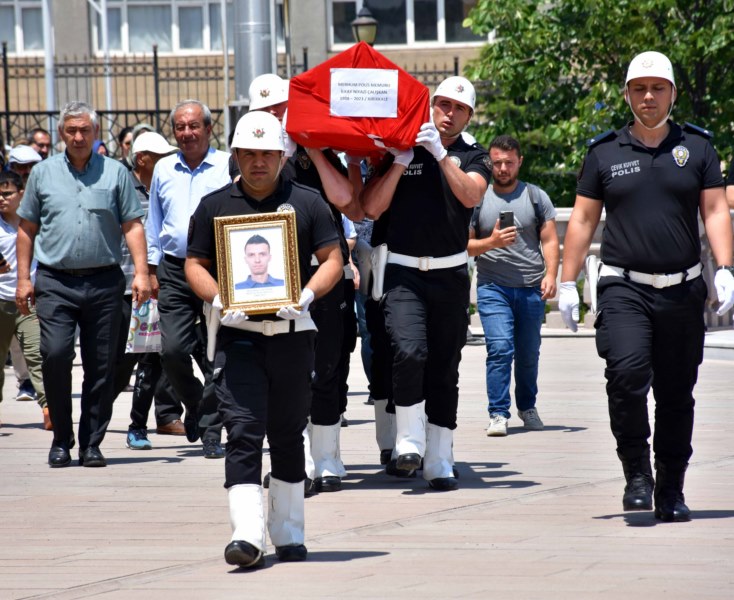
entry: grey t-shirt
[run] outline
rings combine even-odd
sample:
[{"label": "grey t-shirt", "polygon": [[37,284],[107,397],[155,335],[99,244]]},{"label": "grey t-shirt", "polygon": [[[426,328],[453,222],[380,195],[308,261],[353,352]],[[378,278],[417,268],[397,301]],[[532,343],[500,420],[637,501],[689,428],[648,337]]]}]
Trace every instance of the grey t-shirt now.
[{"label": "grey t-shirt", "polygon": [[[477,275],[479,284],[492,283],[509,287],[527,287],[536,286],[541,283],[545,270],[545,263],[541,252],[536,215],[530,197],[527,184],[520,181],[514,191],[508,194],[496,194],[490,184],[481,204],[476,208],[472,217],[471,226],[477,239],[490,236],[501,211],[511,210],[514,214],[514,222],[518,233],[515,243],[504,248],[490,250],[477,257]],[[546,221],[555,219],[556,212],[547,194],[536,186],[540,212]]]}]

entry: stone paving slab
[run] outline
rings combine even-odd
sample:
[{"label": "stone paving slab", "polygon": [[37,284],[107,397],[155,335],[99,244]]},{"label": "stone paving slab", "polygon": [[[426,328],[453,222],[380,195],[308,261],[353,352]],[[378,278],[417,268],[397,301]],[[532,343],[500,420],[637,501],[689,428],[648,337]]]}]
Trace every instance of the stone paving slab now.
[{"label": "stone paving slab", "polygon": [[[178,437],[150,435],[154,450],[134,451],[124,448],[131,394],[123,393],[116,403],[113,419],[102,448],[110,465],[104,469],[49,469],[45,462],[52,435],[40,428],[40,409],[32,402],[16,402],[12,370],[6,369],[5,399],[0,408],[0,600],[39,598],[120,600],[138,597],[182,600],[263,598],[461,598],[566,599],[570,598],[723,599],[734,596],[734,451],[732,391],[734,361],[706,359],[700,370],[693,458],[685,492],[694,517],[690,523],[660,524],[647,512],[621,512],[622,477],[608,425],[602,363],[596,355],[593,337],[544,337],[541,355],[539,411],[547,426],[543,432],[525,432],[513,416],[507,438],[488,438],[483,346],[470,346],[463,353],[459,422],[454,447],[461,487],[457,492],[435,493],[421,479],[399,480],[387,477],[379,468],[371,406],[366,405],[366,385],[357,353],[353,356],[348,428],[342,428],[342,451],[349,473],[342,492],[317,496],[306,500],[308,562],[281,564],[271,556],[265,569],[249,573],[230,568],[221,556],[230,536],[222,460],[204,460],[199,447]],[[76,366],[74,390],[81,389],[81,368]]]}]

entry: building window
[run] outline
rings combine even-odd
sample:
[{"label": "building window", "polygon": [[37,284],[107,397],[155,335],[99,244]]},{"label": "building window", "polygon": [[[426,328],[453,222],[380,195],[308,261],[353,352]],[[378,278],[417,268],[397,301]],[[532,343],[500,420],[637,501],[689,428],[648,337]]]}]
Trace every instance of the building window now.
[{"label": "building window", "polygon": [[35,54],[43,51],[44,47],[43,22],[41,0],[0,0],[0,42],[7,42],[8,52],[16,54],[30,53]]},{"label": "building window", "polygon": [[153,45],[157,44],[159,52],[169,52],[173,50],[172,37],[172,11],[170,6],[154,6],[129,6],[127,10],[127,18],[129,41],[129,51],[134,53],[151,52]]},{"label": "building window", "polygon": [[[448,44],[480,44],[487,41],[487,37],[475,35],[471,30],[462,27],[462,22],[472,8],[477,5],[477,0],[369,0],[368,5],[372,14],[379,22],[378,36],[375,45],[380,46],[392,46],[429,47]],[[329,0],[329,25],[332,49],[339,50],[354,43],[350,24],[366,0]]]},{"label": "building window", "polygon": [[203,34],[204,28],[204,22],[203,11],[201,7],[181,7],[178,11],[179,35],[179,45],[181,49],[204,49],[204,38]]}]

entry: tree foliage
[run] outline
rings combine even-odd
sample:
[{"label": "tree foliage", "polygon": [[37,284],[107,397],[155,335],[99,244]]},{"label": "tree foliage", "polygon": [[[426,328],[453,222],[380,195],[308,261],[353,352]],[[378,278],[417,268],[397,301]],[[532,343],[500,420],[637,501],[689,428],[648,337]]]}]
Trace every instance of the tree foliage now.
[{"label": "tree foliage", "polygon": [[479,58],[468,66],[466,75],[473,80],[480,80],[474,134],[484,145],[501,132],[519,138],[525,158],[522,177],[544,187],[558,206],[572,206],[575,193],[575,176],[585,155],[585,142],[598,133],[621,126],[632,118],[622,93],[626,68],[633,56],[645,50],[657,50],[667,55],[673,63],[679,95],[672,117],[679,122],[689,121],[715,132],[714,142],[722,157],[729,159],[734,149],[734,0],[560,0],[553,2],[522,0],[480,0],[465,22],[476,33],[494,35],[494,40],[483,47]]}]

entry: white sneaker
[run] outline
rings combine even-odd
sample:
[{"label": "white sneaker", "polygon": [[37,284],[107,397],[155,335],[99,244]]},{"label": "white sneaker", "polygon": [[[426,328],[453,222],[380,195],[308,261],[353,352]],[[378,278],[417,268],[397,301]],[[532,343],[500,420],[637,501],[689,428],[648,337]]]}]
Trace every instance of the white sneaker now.
[{"label": "white sneaker", "polygon": [[488,428],[486,432],[487,436],[494,437],[501,437],[507,435],[507,425],[508,419],[502,415],[496,414],[490,417],[490,423]]},{"label": "white sneaker", "polygon": [[524,428],[528,430],[538,431],[544,429],[544,425],[537,412],[536,408],[532,408],[524,411],[518,411],[518,415],[524,423]]}]

